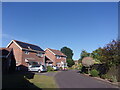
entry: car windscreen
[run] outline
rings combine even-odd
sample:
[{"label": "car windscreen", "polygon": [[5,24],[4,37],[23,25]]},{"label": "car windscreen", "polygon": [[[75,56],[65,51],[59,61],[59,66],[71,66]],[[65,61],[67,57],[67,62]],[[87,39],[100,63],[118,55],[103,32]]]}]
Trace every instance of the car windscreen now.
[{"label": "car windscreen", "polygon": [[46,66],[42,65],[43,68],[46,68],[44,67]]}]

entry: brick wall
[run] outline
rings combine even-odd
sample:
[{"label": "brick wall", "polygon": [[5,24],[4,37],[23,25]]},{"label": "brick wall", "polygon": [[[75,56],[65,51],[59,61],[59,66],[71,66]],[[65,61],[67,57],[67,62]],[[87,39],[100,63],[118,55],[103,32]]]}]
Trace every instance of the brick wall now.
[{"label": "brick wall", "polygon": [[45,51],[45,56],[46,56],[52,60],[53,60],[53,65],[56,65],[56,60],[55,62],[56,56],[48,50]]},{"label": "brick wall", "polygon": [[61,61],[66,62],[66,58],[62,57],[59,59],[57,59],[57,58],[53,53],[46,49],[45,54],[47,57],[53,60],[53,65],[57,66],[56,65],[56,63],[61,63]]},{"label": "brick wall", "polygon": [[44,58],[45,57],[38,57],[36,54],[38,53],[34,52],[29,52],[29,54],[25,54],[25,51],[22,51],[22,63],[23,65],[28,66],[26,62],[25,63],[25,59],[29,58],[31,59],[27,59],[31,61],[36,61],[40,63],[41,61],[43,64],[44,60],[43,62]]},{"label": "brick wall", "polygon": [[13,43],[7,48],[13,48],[13,52],[16,62],[17,62],[19,63],[15,65],[17,65],[22,63],[22,50],[14,43]]}]

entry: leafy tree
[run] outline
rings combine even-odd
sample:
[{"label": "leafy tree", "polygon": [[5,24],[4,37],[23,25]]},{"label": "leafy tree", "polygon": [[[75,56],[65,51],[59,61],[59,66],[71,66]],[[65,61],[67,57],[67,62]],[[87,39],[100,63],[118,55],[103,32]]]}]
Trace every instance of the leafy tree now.
[{"label": "leafy tree", "polygon": [[72,58],[73,56],[73,52],[70,48],[66,47],[63,47],[63,49],[62,47],[60,51],[66,55],[67,57],[67,63],[68,67],[70,67],[75,64]]},{"label": "leafy tree", "polygon": [[100,62],[101,58],[101,55],[102,51],[101,47],[93,51],[90,55],[93,59],[94,58],[95,61],[99,63],[102,63]]},{"label": "leafy tree", "polygon": [[73,60],[71,59],[67,59],[67,63],[68,67],[71,67],[75,64]]},{"label": "leafy tree", "polygon": [[102,50],[101,57],[101,62],[106,63],[106,64],[108,67],[115,66],[116,66],[120,65],[120,41],[116,41],[114,40],[101,49]]},{"label": "leafy tree", "polygon": [[86,51],[84,50],[83,49],[80,55],[81,58],[80,58],[78,62],[81,63],[82,59],[85,57],[91,56],[89,55],[91,54]]},{"label": "leafy tree", "polygon": [[63,47],[63,49],[62,47],[60,51],[66,55],[67,57],[67,59],[72,59],[73,55],[73,51],[69,48],[67,47]]}]

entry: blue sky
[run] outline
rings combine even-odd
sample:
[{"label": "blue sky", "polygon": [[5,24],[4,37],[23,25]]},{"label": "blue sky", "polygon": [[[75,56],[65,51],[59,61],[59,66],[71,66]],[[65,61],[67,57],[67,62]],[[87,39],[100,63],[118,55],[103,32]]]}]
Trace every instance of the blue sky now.
[{"label": "blue sky", "polygon": [[91,52],[99,47],[103,47],[105,44],[109,43],[112,39],[116,39],[117,38],[118,28],[118,3],[116,2],[87,2],[60,2],[57,3],[53,2],[41,2],[37,3],[29,2],[20,2],[16,3],[10,2],[12,3],[3,3],[2,12],[2,41],[2,47],[6,47],[7,44],[13,39],[23,41],[29,43],[35,44],[39,46],[43,49],[47,48],[51,48],[60,50],[62,47],[66,46],[72,49],[74,53],[73,59],[77,60],[78,59],[80,58],[80,54],[83,49],[89,52]]}]

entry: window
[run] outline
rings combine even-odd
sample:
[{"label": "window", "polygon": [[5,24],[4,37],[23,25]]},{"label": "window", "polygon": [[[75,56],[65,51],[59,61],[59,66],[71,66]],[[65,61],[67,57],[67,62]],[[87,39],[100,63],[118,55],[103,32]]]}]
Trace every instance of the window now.
[{"label": "window", "polygon": [[42,53],[37,53],[37,56],[43,57],[44,54]]},{"label": "window", "polygon": [[65,59],[66,59],[66,57],[62,57]]},{"label": "window", "polygon": [[57,59],[61,59],[61,57],[60,56],[56,56]]},{"label": "window", "polygon": [[60,67],[60,63],[56,63],[58,67],[59,65]]},{"label": "window", "polygon": [[25,54],[29,54],[29,52],[27,51],[25,51]]}]

